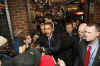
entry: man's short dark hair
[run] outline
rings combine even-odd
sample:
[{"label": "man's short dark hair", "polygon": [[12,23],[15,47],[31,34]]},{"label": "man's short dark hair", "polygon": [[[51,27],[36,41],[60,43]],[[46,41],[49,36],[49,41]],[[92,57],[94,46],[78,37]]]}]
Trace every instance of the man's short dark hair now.
[{"label": "man's short dark hair", "polygon": [[72,22],[67,22],[66,21],[65,26],[68,25],[72,25],[73,28],[73,26]]},{"label": "man's short dark hair", "polygon": [[93,23],[87,23],[87,26],[92,27],[90,26],[95,26],[96,29],[99,33],[100,31],[100,23],[95,23],[91,22]]},{"label": "man's short dark hair", "polygon": [[54,24],[52,23],[44,23],[44,25],[50,25],[54,30]]}]

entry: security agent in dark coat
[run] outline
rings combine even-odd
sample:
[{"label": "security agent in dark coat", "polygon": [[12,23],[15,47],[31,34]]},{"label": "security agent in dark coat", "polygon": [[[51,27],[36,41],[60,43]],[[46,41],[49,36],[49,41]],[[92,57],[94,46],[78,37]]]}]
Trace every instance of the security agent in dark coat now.
[{"label": "security agent in dark coat", "polygon": [[13,58],[6,60],[4,60],[1,66],[37,66],[41,63],[40,62],[41,53],[39,48],[32,48],[28,50],[24,53]]},{"label": "security agent in dark coat", "polygon": [[[78,57],[77,62],[78,62],[76,66],[84,66],[84,59],[86,54],[87,44],[88,46],[87,42],[83,42],[84,45],[82,49],[81,47],[80,54],[82,56]],[[94,61],[92,65],[93,66],[100,66],[100,50],[99,52],[100,48],[100,42],[99,40],[99,45],[96,55],[94,59]]]},{"label": "security agent in dark coat", "polygon": [[[95,23],[91,23],[87,24],[87,25],[85,29],[85,38],[88,43],[84,42],[86,43],[81,43],[84,45],[80,51],[79,64],[76,66],[85,66],[85,61],[87,61],[86,58],[87,57],[89,57],[89,63],[87,63],[88,65],[89,66],[100,66],[100,50],[99,52],[100,48],[100,39],[99,41],[98,37],[100,34],[100,25],[99,25]],[[89,50],[88,49],[91,45],[90,56],[87,55],[87,53]]]},{"label": "security agent in dark coat", "polygon": [[63,60],[65,60],[63,61],[67,64],[65,65],[72,66],[72,62],[73,52],[72,54],[73,50],[74,41],[66,32],[63,34],[64,40],[63,38],[63,42],[61,46],[61,50],[60,57],[59,58]]},{"label": "security agent in dark coat", "polygon": [[84,45],[83,43],[85,40],[84,36],[85,30],[85,28],[87,24],[86,23],[82,23],[81,25],[80,23],[78,30],[78,34],[76,38],[75,43],[73,47],[74,50],[72,51],[74,52],[73,63],[74,66],[77,66],[77,57],[78,59],[80,55],[81,57],[80,52],[80,51]]}]

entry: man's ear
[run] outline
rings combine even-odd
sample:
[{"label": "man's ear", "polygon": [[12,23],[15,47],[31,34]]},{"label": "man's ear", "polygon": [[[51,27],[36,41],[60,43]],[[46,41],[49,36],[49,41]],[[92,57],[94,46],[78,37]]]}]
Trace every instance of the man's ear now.
[{"label": "man's ear", "polygon": [[52,30],[54,31],[54,27]]},{"label": "man's ear", "polygon": [[97,37],[100,36],[100,32],[97,32],[96,35]]}]

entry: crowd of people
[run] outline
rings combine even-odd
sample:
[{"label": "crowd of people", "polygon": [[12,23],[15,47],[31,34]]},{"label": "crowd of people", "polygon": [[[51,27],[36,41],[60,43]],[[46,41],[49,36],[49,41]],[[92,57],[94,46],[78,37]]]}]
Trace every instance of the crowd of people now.
[{"label": "crowd of people", "polygon": [[[33,29],[33,33],[25,33],[25,31],[23,30],[16,30],[15,35],[15,39],[12,46],[12,50],[9,52],[12,53],[11,56],[8,56],[7,59],[2,60],[2,66],[14,66],[12,65],[21,66],[99,66],[100,64],[100,60],[99,41],[100,29],[100,25],[95,23],[82,23],[76,20],[77,21],[71,20],[62,20],[64,21],[63,23],[54,21],[51,15],[46,15],[44,18],[43,22],[38,25],[40,30],[41,31],[37,30],[39,32],[35,32]],[[7,43],[7,39],[5,40],[6,42],[5,42],[0,39],[0,46]],[[3,44],[1,43],[4,42]]]}]

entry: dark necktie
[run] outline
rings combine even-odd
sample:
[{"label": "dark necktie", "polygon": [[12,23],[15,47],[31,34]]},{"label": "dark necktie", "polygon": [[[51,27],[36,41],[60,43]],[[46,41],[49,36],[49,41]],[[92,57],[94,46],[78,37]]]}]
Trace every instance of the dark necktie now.
[{"label": "dark necktie", "polygon": [[51,49],[51,41],[50,40],[52,39],[48,38],[49,49],[50,47]]},{"label": "dark necktie", "polygon": [[90,46],[88,46],[88,49],[86,53],[84,64],[84,66],[88,66],[89,63],[90,53],[92,47]]},{"label": "dark necktie", "polygon": [[72,33],[69,33],[69,36],[72,37]]}]

